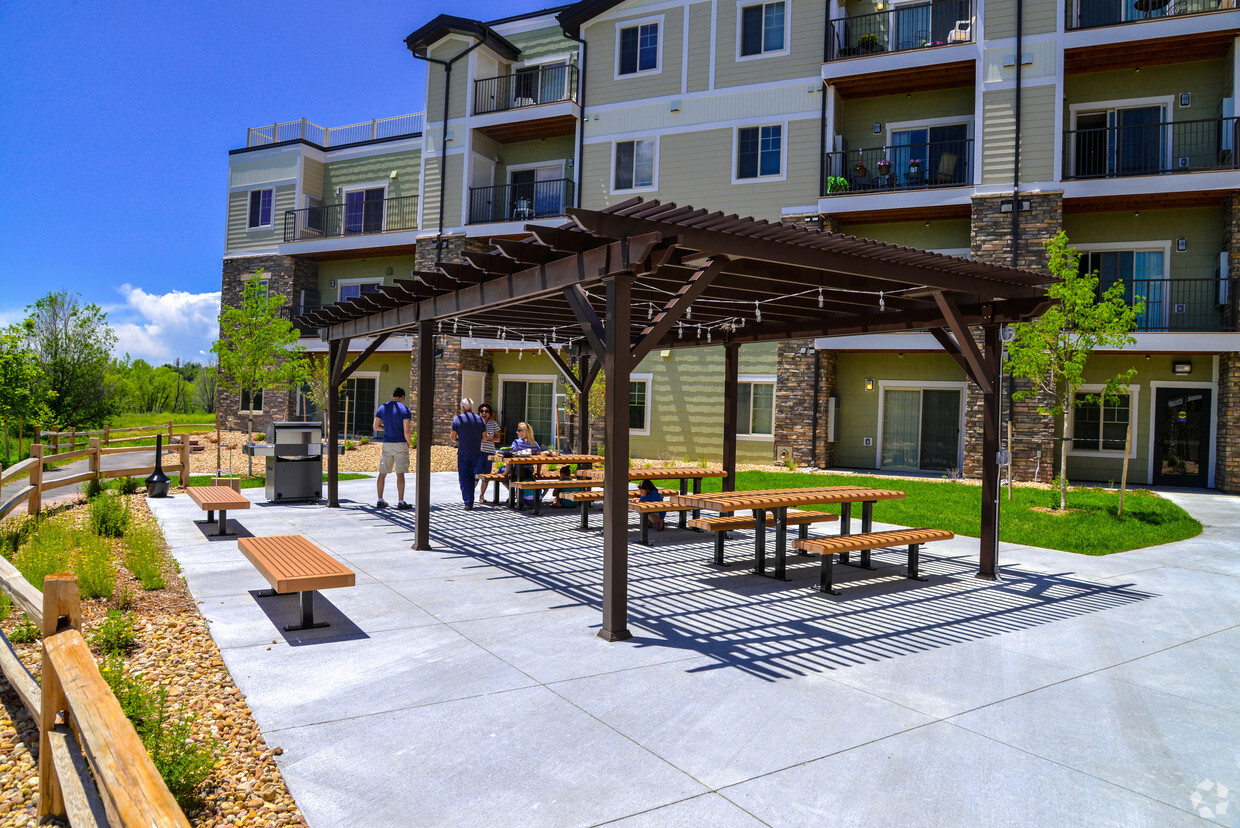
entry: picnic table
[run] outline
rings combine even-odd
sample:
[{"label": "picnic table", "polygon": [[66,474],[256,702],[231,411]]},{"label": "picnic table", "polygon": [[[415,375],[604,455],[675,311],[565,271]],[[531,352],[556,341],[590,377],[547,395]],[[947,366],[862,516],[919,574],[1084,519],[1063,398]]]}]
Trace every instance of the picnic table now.
[{"label": "picnic table", "polygon": [[[509,469],[508,477],[509,481],[515,481],[517,477],[511,470],[512,466],[553,464],[562,465],[568,464],[589,465],[604,462],[603,456],[584,454],[562,454],[545,452],[536,454],[515,454],[509,457],[501,458]],[[509,497],[509,508],[519,508],[520,499],[515,496],[516,490],[510,486]],[[535,500],[541,496],[541,490],[535,490]]]},{"label": "picnic table", "polygon": [[[693,495],[700,495],[702,480],[708,478],[726,478],[726,471],[695,467],[630,468],[628,472],[629,482],[679,480],[680,495],[685,496],[689,494],[689,485],[692,480]],[[700,517],[700,507],[694,507],[690,510],[681,511],[679,528],[687,529],[688,511],[692,511],[694,519]],[[677,495],[672,495],[668,501],[669,505],[675,505],[674,500]],[[595,471],[592,476],[601,477],[603,472]]]},{"label": "picnic table", "polygon": [[[755,519],[755,573],[766,576],[766,514],[768,510],[774,513],[776,534],[775,545],[776,566],[771,577],[786,581],[787,526],[787,508],[795,506],[841,504],[840,535],[849,534],[852,503],[863,504],[862,533],[868,533],[871,529],[873,504],[880,500],[905,499],[903,492],[854,486],[835,486],[793,489],[728,492],[708,495],[694,494],[671,495],[670,500],[674,505],[710,509],[721,512],[752,511]],[[862,551],[861,567],[869,567],[869,550]],[[848,563],[847,559],[841,555],[841,563]]]}]

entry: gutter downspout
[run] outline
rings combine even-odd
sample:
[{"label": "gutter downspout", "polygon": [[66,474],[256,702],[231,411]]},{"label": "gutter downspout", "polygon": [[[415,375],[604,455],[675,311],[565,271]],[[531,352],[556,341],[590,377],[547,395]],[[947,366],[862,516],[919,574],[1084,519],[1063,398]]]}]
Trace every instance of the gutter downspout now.
[{"label": "gutter downspout", "polygon": [[581,208],[582,176],[584,141],[586,74],[586,41],[579,37],[570,35],[567,31],[562,31],[563,37],[575,41],[579,47],[578,70],[578,100],[581,116],[577,140],[574,182],[575,190],[573,202],[577,208]]},{"label": "gutter downspout", "polygon": [[[440,164],[440,182],[438,228],[436,238],[436,266],[442,262],[442,251],[447,169],[447,150],[446,146],[449,108],[450,82],[452,65],[458,60],[484,44],[485,40],[480,40],[472,46],[446,61],[412,53],[415,58],[443,66],[445,73],[445,86],[444,93]],[[484,26],[484,37],[491,32]]]}]

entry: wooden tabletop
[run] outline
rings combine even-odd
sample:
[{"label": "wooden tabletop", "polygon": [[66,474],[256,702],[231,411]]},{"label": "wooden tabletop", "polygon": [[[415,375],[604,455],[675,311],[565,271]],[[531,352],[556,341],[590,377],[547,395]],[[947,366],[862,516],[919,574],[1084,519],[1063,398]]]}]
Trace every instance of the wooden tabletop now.
[{"label": "wooden tabletop", "polygon": [[230,487],[214,485],[201,487],[189,487],[188,492],[192,500],[205,510],[228,510],[249,509],[250,501],[244,496]]},{"label": "wooden tabletop", "polygon": [[668,501],[676,505],[724,511],[763,509],[804,505],[861,502],[883,500],[905,499],[905,494],[899,491],[874,489],[859,487],[820,487],[814,488],[730,492],[705,495],[671,495]]},{"label": "wooden tabletop", "polygon": [[510,457],[502,457],[498,458],[504,463],[525,464],[595,464],[604,462],[604,458],[600,456],[583,454],[535,454],[531,455],[514,455]]},{"label": "wooden tabletop", "polygon": [[[628,481],[657,480],[719,478],[726,477],[726,473],[721,470],[714,470],[697,467],[673,467],[669,468],[628,469]],[[603,472],[599,470],[592,470],[592,476],[601,477]]]}]

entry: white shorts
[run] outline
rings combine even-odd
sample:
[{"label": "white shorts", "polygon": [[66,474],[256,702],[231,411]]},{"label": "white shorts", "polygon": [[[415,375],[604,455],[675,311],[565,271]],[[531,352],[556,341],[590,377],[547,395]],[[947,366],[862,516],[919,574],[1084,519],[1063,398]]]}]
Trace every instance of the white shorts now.
[{"label": "white shorts", "polygon": [[407,443],[383,442],[382,447],[379,473],[389,473],[393,472],[403,474],[409,472],[410,460],[409,447]]}]

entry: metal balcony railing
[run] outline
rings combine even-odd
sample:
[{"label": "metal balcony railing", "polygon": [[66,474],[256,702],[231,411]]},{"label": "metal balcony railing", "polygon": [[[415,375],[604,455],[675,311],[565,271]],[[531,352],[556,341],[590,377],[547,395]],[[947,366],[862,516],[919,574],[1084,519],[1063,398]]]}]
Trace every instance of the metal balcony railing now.
[{"label": "metal balcony railing", "polygon": [[932,0],[932,2],[892,5],[885,11],[833,19],[827,22],[825,62],[843,58],[973,42],[974,4],[969,0]]},{"label": "metal balcony railing", "polygon": [[895,146],[878,147],[827,153],[820,193],[822,197],[965,186],[972,185],[971,163],[973,139],[959,139]]},{"label": "metal balcony railing", "polygon": [[313,337],[318,337],[318,326],[308,322],[298,321],[298,317],[306,313],[314,312],[323,306],[318,303],[304,303],[302,304],[291,304],[283,306],[280,310],[281,318],[289,320],[302,336]]},{"label": "metal balcony railing", "polygon": [[[1224,332],[1237,330],[1235,291],[1237,286],[1237,277],[1224,278],[1215,277],[1200,279],[1124,279],[1125,298],[1130,304],[1138,297],[1145,299],[1145,306],[1137,321],[1137,332]],[[1112,283],[1100,278],[1098,296]]]},{"label": "metal balcony railing", "polygon": [[1150,175],[1240,168],[1236,152],[1240,142],[1240,119],[1234,117],[1190,121],[1137,123],[1106,127],[1070,130],[1065,133],[1063,176],[1064,180]]},{"label": "metal balcony railing", "polygon": [[248,129],[247,147],[263,146],[293,140],[305,140],[324,149],[361,142],[421,134],[423,130],[423,113],[415,113],[332,128],[323,127],[303,119]]},{"label": "metal balcony railing", "polygon": [[474,81],[474,115],[577,99],[578,81],[578,68],[574,63],[547,67],[537,66],[517,70],[511,74]]},{"label": "metal balcony railing", "polygon": [[469,224],[542,219],[565,215],[565,209],[573,204],[573,181],[569,179],[555,179],[486,187],[470,188]]},{"label": "metal balcony railing", "polygon": [[1065,9],[1065,27],[1069,30],[1090,28],[1197,14],[1235,8],[1235,0],[1068,0]]},{"label": "metal balcony railing", "polygon": [[329,204],[285,211],[284,243],[335,237],[417,230],[417,196],[404,196],[389,199],[348,200],[344,203]]}]

